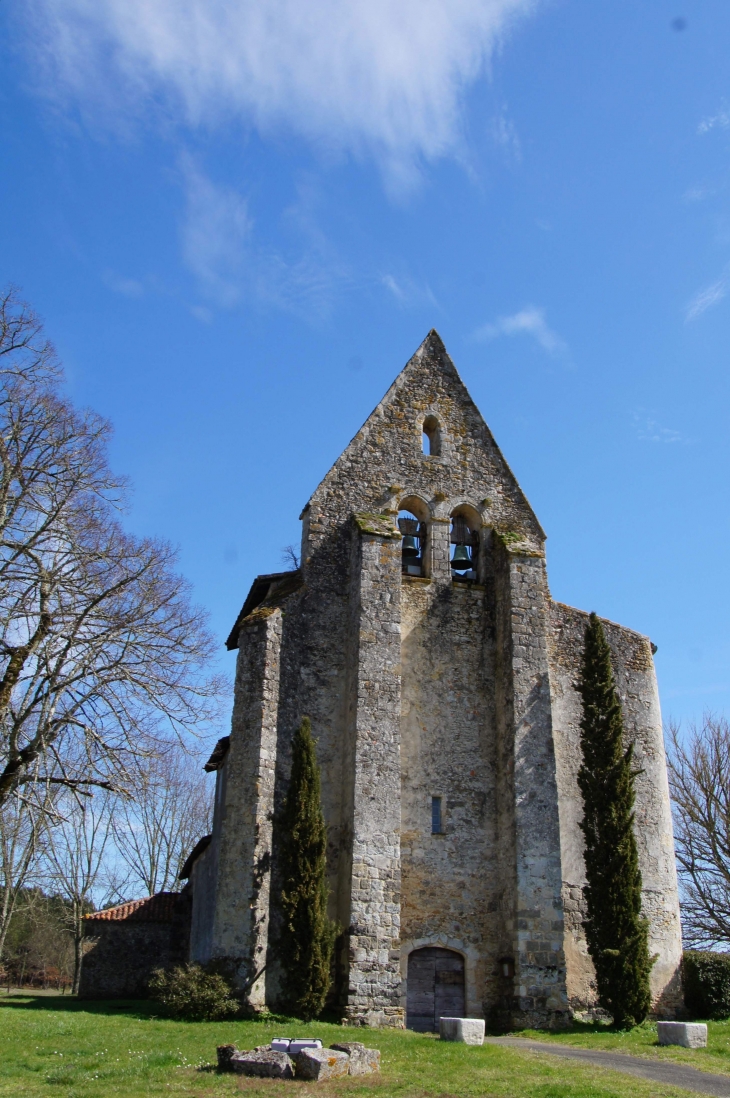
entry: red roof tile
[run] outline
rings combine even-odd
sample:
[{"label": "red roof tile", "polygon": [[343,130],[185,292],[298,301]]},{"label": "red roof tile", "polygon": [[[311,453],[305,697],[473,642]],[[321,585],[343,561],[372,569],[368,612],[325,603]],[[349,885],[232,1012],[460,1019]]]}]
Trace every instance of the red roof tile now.
[{"label": "red roof tile", "polygon": [[128,921],[154,923],[167,923],[173,920],[176,905],[179,898],[179,893],[163,892],[149,897],[125,903],[100,911],[91,913],[85,916],[85,921]]}]

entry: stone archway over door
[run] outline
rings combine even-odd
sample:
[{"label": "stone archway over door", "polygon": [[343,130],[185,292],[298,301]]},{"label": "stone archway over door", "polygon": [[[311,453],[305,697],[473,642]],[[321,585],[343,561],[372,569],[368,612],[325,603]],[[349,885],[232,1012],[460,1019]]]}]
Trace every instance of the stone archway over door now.
[{"label": "stone archway over door", "polygon": [[410,952],[408,959],[406,1028],[424,1032],[438,1032],[440,1017],[463,1017],[465,1013],[465,973],[463,956],[452,950],[435,947],[427,947]]}]

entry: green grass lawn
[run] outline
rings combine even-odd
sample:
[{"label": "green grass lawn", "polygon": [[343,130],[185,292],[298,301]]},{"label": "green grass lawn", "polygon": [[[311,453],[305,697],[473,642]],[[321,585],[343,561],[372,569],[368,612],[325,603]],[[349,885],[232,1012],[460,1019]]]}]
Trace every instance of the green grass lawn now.
[{"label": "green grass lawn", "polygon": [[678,1062],[702,1070],[719,1074],[730,1074],[730,1020],[718,1022],[708,1022],[708,1048],[691,1050],[675,1046],[658,1046],[656,1023],[647,1022],[629,1031],[615,1033],[608,1026],[576,1024],[570,1029],[559,1033],[551,1034],[541,1031],[523,1031],[516,1035],[537,1040],[616,1052]]},{"label": "green grass lawn", "polygon": [[[150,1003],[81,1003],[67,997],[4,995],[0,997],[0,1096],[76,1098],[138,1098],[142,1096],[171,1095],[198,1098],[219,1095],[276,1098],[288,1094],[303,1098],[317,1094],[330,1098],[334,1095],[411,1098],[460,1098],[468,1096],[511,1098],[655,1098],[665,1095],[678,1098],[688,1092],[572,1063],[497,1046],[470,1047],[442,1042],[432,1036],[382,1030],[355,1030],[331,1024],[263,1021],[249,1022],[185,1023],[155,1017]],[[215,1045],[232,1041],[243,1049],[266,1043],[275,1035],[321,1037],[326,1044],[338,1039],[361,1039],[382,1051],[382,1070],[379,1076],[345,1079],[322,1084],[252,1080],[214,1072]],[[581,1033],[570,1037],[608,1045],[613,1035]],[[634,1037],[631,1051],[644,1051],[640,1041]]]}]

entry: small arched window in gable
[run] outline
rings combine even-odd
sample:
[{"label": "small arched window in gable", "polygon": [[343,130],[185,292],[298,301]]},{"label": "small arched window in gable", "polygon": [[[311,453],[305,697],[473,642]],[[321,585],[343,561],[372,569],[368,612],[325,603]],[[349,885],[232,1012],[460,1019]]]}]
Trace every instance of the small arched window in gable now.
[{"label": "small arched window in gable", "polygon": [[435,416],[429,415],[424,419],[422,430],[422,436],[423,454],[431,456],[439,456],[441,453],[441,432],[439,422]]}]

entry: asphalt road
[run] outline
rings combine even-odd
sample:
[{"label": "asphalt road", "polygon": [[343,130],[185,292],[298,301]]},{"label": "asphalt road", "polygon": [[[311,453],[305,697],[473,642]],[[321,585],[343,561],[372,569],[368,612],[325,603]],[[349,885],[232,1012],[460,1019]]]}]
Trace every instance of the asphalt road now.
[{"label": "asphalt road", "polygon": [[669,1061],[652,1060],[618,1053],[573,1047],[515,1037],[485,1037],[485,1043],[497,1044],[544,1054],[572,1059],[639,1077],[643,1079],[683,1088],[697,1093],[715,1096],[719,1098],[730,1098],[730,1076],[712,1074]]}]

